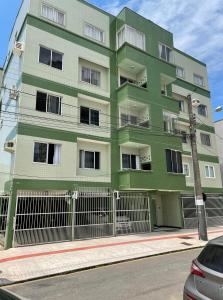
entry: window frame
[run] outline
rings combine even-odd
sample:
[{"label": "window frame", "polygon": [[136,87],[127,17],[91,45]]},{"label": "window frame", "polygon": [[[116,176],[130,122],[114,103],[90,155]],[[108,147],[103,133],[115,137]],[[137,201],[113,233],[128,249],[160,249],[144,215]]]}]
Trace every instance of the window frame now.
[{"label": "window frame", "polygon": [[[96,69],[92,69],[91,67],[87,67],[83,65],[81,65],[80,72],[80,82],[86,84],[99,88],[101,88],[101,71],[100,71]],[[91,80],[92,72],[93,71],[98,72],[100,75],[99,81],[99,85],[92,84]],[[82,68],[84,68],[90,70],[90,82],[89,82],[82,80]]]},{"label": "window frame", "polygon": [[[125,43],[127,43],[132,46],[137,48],[143,51],[146,51],[146,37],[145,33],[140,31],[133,27],[126,24],[125,24],[117,31],[116,36],[116,46],[117,50],[121,48]],[[131,28],[129,29],[136,31],[134,32],[139,33],[143,35],[143,46],[142,48],[137,46],[133,44],[128,41],[127,42],[126,33],[127,28]],[[118,36],[121,32],[122,30],[124,35],[123,42],[120,46],[119,44],[119,40]]]},{"label": "window frame", "polygon": [[[39,63],[46,66],[50,67],[57,70],[62,71],[64,70],[64,53],[61,52],[48,47],[44,46],[41,44],[39,44],[39,48],[38,63]],[[40,49],[42,48],[46,49],[50,51],[51,51],[50,61],[50,65],[44,63],[40,61]],[[62,68],[60,69],[61,68],[57,68],[53,66],[52,65],[52,58],[53,54],[52,54],[53,52],[61,55],[62,57]]]},{"label": "window frame", "polygon": [[[163,129],[165,133],[173,134],[176,132],[174,132],[176,128],[175,129],[176,125],[176,122],[178,118],[176,114],[170,112],[165,110],[163,110]],[[168,123],[167,121],[168,126],[168,130],[165,130],[165,128],[164,124],[167,120],[164,118],[168,118]],[[170,120],[171,118],[171,122],[170,124]],[[172,126],[169,126],[170,125]]]},{"label": "window frame", "polygon": [[[205,172],[205,178],[211,179],[215,179],[216,177],[215,171],[215,167],[212,165],[206,165],[204,166]],[[214,169],[213,170],[213,175],[215,176],[207,176],[206,169],[207,167],[208,169],[208,175],[210,175],[210,168]]]},{"label": "window frame", "polygon": [[[34,140],[33,145],[33,154],[32,158],[33,156],[32,163],[34,164],[38,164],[50,166],[59,166],[61,163],[61,149],[62,145],[61,144],[51,143],[40,141]],[[35,149],[35,144],[39,143],[37,144],[43,144],[47,145],[46,161],[44,162],[38,162],[34,161]],[[57,163],[50,164],[48,163],[49,151],[49,145],[51,144],[55,146],[58,146],[60,150],[59,157],[59,162]]]},{"label": "window frame", "polygon": [[[166,169],[168,174],[183,174],[183,168],[182,155],[182,151],[181,151],[174,149],[166,148],[165,151],[166,165]],[[171,171],[168,171],[167,156],[167,150],[171,151]],[[176,164],[177,172],[175,172],[174,171],[174,162],[172,154],[172,152],[176,152],[175,153]],[[179,152],[180,154],[181,166],[178,165],[178,158],[177,156]],[[182,171],[180,172],[177,171]]]},{"label": "window frame", "polygon": [[[66,12],[44,1],[41,3],[40,12],[41,17],[49,21],[62,27],[66,27]],[[47,6],[49,8],[53,8],[51,9],[55,10],[60,13],[64,15],[64,20],[63,24],[61,24],[44,16],[43,13],[43,5]]]},{"label": "window frame", "polygon": [[[180,66],[176,66],[176,73],[176,77],[180,78],[185,79],[185,69],[184,68]],[[178,70],[181,69],[182,71],[182,76],[179,76],[178,72],[177,71]]]},{"label": "window frame", "polygon": [[[197,109],[197,113],[201,116],[207,118],[208,116],[208,112],[207,105],[203,104],[199,104],[201,105],[198,105]],[[205,114],[203,114],[199,113],[199,107],[201,107],[201,106],[205,108]]]},{"label": "window frame", "polygon": [[[204,77],[196,73],[193,73],[193,83],[198,86],[201,87],[205,87]],[[202,83],[202,84],[197,83],[195,79],[196,76],[197,78],[201,79]]]},{"label": "window frame", "polygon": [[[182,163],[183,169],[183,173],[185,176],[186,177],[190,177],[191,175],[190,168],[190,164],[188,163]],[[188,176],[184,171],[184,166],[187,166],[188,174]]]},{"label": "window frame", "polygon": [[[98,42],[101,43],[105,44],[105,39],[106,41],[105,36],[106,38],[105,32],[106,31],[90,23],[86,22],[84,22],[83,31],[84,36],[86,36],[86,37]],[[85,33],[85,28],[86,26],[90,26],[95,29],[99,31],[103,34],[103,38],[102,41],[94,38],[90,36]]]},{"label": "window frame", "polygon": [[[141,170],[141,169],[139,164],[139,168],[137,168],[137,156],[140,164],[140,156],[135,154],[121,153],[121,154],[122,170],[126,171],[127,170],[135,170],[133,171],[137,170]],[[124,168],[123,165],[123,155],[126,155],[130,157],[130,168]],[[136,169],[132,168],[132,156],[136,157],[135,158],[136,164],[136,168],[134,168]]]},{"label": "window frame", "polygon": [[[89,126],[95,127],[97,128],[101,126],[100,117],[100,111],[101,110],[92,108],[82,105],[80,105],[80,115],[79,120],[81,125],[82,124]],[[88,117],[89,121],[88,119],[89,123],[88,124],[86,123],[81,122],[81,108],[84,108],[89,110],[89,119]],[[98,125],[92,124],[91,121],[91,115],[92,111],[97,111],[98,113],[98,118],[99,120]]]},{"label": "window frame", "polygon": [[[158,43],[158,47],[159,59],[160,59],[168,63],[169,63],[173,64],[174,62],[173,52],[173,48],[172,48],[161,42]],[[165,48],[165,57],[166,57],[165,59],[161,57],[160,48],[160,46],[164,46]],[[170,57],[170,61],[169,61],[166,59],[167,57],[166,47],[167,48],[171,50],[170,54],[171,53]]]},{"label": "window frame", "polygon": [[181,113],[185,113],[185,101],[183,100],[179,100],[181,99],[177,100],[179,104],[179,110]]},{"label": "window frame", "polygon": [[[36,111],[43,113],[47,113],[55,115],[62,116],[62,101],[63,97],[59,96],[58,95],[49,93],[44,91],[38,90],[36,92],[36,105],[37,103],[37,94],[38,92],[44,94],[46,94],[46,111],[42,111],[38,110],[35,108]],[[48,111],[48,97],[50,96],[59,98],[59,109],[60,113],[55,113]]]},{"label": "window frame", "polygon": [[[200,138],[202,146],[211,147],[212,146],[211,135],[206,133],[200,132]],[[208,145],[203,143],[202,135],[203,136],[205,136],[209,138],[209,144]]]},{"label": "window frame", "polygon": [[[101,152],[99,151],[93,151],[89,150],[79,149],[79,169],[90,170],[100,171],[101,169]],[[85,167],[86,163],[85,160],[85,152],[89,152],[94,153],[94,168],[89,168]],[[81,157],[80,153],[81,153],[82,150],[84,154],[84,167],[80,167]],[[95,168],[96,164],[96,158],[95,160],[96,154],[97,153],[99,153],[99,168],[97,169]]]}]

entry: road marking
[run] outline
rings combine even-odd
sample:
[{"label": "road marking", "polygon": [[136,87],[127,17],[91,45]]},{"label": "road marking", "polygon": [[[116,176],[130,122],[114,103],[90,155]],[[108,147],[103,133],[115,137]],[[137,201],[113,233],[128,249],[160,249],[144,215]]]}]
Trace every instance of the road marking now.
[{"label": "road marking", "polygon": [[[137,240],[122,242],[118,242],[105,244],[88,246],[74,248],[57,250],[52,251],[42,252],[27,254],[0,259],[0,263],[11,262],[13,261],[26,259],[36,257],[55,255],[74,252],[84,251],[103,248],[128,245],[132,244],[145,243],[154,241],[165,240],[169,240],[178,238],[182,238],[186,236],[196,236],[199,234],[197,233],[184,233],[186,234],[181,234],[168,236],[164,236],[145,239]],[[207,233],[218,233],[223,232],[223,230],[218,230],[214,231],[210,231]]]}]

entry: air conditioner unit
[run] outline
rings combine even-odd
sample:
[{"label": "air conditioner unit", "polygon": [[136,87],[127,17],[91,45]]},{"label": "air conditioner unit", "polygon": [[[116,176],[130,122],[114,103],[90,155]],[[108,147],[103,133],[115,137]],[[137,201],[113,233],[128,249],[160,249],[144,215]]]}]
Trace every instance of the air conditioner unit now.
[{"label": "air conditioner unit", "polygon": [[15,151],[15,141],[7,141],[4,145],[4,150],[8,152],[12,152],[11,153]]},{"label": "air conditioner unit", "polygon": [[24,42],[22,42],[16,41],[14,45],[13,52],[15,55],[21,56],[25,49],[25,45]]},{"label": "air conditioner unit", "polygon": [[17,100],[19,93],[19,92],[16,87],[17,86],[13,86],[11,90],[10,88],[10,91],[9,98],[13,100]]}]

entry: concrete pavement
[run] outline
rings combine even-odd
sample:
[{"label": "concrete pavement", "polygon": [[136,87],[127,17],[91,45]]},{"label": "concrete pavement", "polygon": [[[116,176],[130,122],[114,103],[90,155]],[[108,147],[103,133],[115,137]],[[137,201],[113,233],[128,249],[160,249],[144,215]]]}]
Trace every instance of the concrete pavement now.
[{"label": "concrete pavement", "polygon": [[[140,235],[134,235],[114,237],[99,239],[40,245],[34,246],[10,249],[4,251],[0,251],[0,285],[5,285],[28,280],[79,270],[96,266],[118,262],[133,259],[188,249],[204,246],[207,242],[199,241],[196,230],[180,230],[176,232],[156,232]],[[223,227],[209,228],[209,240],[223,234]]]},{"label": "concrete pavement", "polygon": [[183,288],[186,278],[190,271],[191,261],[199,254],[200,249],[186,251],[132,261],[75,273],[28,282],[7,287],[8,290],[13,292],[28,299],[37,300],[74,300],[138,300],[177,300],[182,299]]}]

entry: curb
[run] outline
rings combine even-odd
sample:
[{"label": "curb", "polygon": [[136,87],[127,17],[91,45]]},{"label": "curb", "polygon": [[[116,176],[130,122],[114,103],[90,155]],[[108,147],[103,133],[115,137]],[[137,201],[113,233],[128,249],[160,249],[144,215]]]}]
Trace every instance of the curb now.
[{"label": "curb", "polygon": [[124,263],[135,261],[148,258],[165,255],[175,253],[183,252],[202,248],[205,246],[197,246],[189,248],[186,249],[172,250],[160,253],[153,254],[149,255],[141,256],[134,258],[122,259],[117,261],[95,265],[94,266],[84,267],[72,270],[64,271],[52,274],[40,276],[33,278],[31,278],[14,282],[0,285],[0,289],[2,287],[7,288],[7,287],[25,283],[30,282],[36,281],[44,279],[51,278],[59,276],[67,275],[76,273],[95,269],[114,265]]}]

